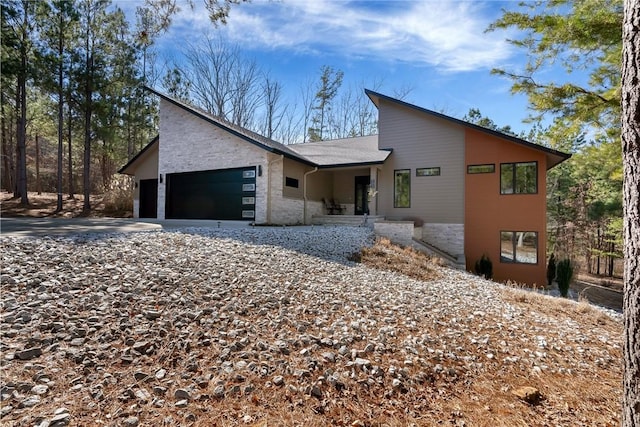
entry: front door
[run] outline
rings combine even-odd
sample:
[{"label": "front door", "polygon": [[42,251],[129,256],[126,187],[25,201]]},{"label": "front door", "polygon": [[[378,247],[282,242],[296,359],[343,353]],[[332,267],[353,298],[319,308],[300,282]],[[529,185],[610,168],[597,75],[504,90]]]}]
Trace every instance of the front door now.
[{"label": "front door", "polygon": [[370,176],[355,176],[355,204],[354,215],[363,215],[369,213],[368,202],[368,191],[370,183]]},{"label": "front door", "polygon": [[158,179],[144,179],[139,181],[139,218],[157,218],[157,205],[158,183]]}]

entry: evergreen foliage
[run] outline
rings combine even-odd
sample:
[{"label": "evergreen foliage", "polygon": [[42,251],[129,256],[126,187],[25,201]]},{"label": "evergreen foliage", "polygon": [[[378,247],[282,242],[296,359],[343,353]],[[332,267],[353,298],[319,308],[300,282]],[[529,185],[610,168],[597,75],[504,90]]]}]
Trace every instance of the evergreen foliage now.
[{"label": "evergreen foliage", "polygon": [[548,262],[546,274],[547,280],[547,286],[551,288],[554,278],[555,280],[556,274],[556,266],[555,255],[552,253],[550,257]]},{"label": "evergreen foliage", "polygon": [[556,279],[558,286],[560,292],[563,297],[567,297],[571,283],[573,278],[574,270],[573,264],[570,259],[564,259],[558,262],[556,270]]},{"label": "evergreen foliage", "polygon": [[484,253],[481,258],[475,262],[475,273],[478,275],[490,280],[493,276],[492,262],[490,258]]}]

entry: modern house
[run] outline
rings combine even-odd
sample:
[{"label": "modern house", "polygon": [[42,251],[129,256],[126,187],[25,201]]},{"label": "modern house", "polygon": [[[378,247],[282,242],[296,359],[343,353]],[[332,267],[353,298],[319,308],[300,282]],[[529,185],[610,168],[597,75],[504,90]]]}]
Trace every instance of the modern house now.
[{"label": "modern house", "polygon": [[119,171],[135,178],[134,216],[164,219],[197,219],[244,220],[261,224],[309,224],[328,214],[363,215],[388,221],[410,221],[420,226],[416,238],[429,247],[463,262],[470,271],[483,254],[492,260],[495,279],[545,284],[546,200],[546,171],[570,157],[566,154],[410,104],[372,91],[365,92],[378,109],[378,135],[292,145],[284,145],[218,118],[173,98],[150,89],[160,100],[160,134]]}]

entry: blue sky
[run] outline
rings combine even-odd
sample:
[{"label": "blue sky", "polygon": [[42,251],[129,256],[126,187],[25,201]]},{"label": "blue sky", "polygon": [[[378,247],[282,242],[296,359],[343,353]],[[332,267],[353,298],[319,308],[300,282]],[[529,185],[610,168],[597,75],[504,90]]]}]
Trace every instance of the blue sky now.
[{"label": "blue sky", "polygon": [[[487,26],[502,15],[501,9],[516,9],[517,1],[401,1],[289,0],[273,1],[257,0],[233,7],[227,25],[215,28],[210,22],[201,0],[194,0],[195,9],[191,9],[186,1],[180,2],[182,10],[174,19],[172,28],[157,41],[158,61],[160,66],[167,61],[181,61],[181,51],[188,42],[195,43],[200,38],[218,33],[234,43],[284,84],[291,99],[309,79],[317,81],[321,65],[329,65],[344,72],[344,85],[381,81],[380,92],[393,96],[396,90],[412,88],[403,100],[456,117],[461,117],[471,108],[478,108],[500,126],[510,125],[514,131],[528,130],[531,125],[521,123],[528,115],[526,97],[510,94],[510,81],[489,73],[494,66],[516,71],[522,69],[526,61],[524,54],[505,41],[518,35],[504,31],[485,33]],[[116,2],[132,18],[135,7],[143,2],[134,0],[121,0]]]}]

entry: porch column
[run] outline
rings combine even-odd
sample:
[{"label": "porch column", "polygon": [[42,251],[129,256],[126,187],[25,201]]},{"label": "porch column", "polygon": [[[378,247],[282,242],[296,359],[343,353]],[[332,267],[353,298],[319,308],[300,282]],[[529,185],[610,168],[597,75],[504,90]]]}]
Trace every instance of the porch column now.
[{"label": "porch column", "polygon": [[375,166],[370,166],[370,177],[369,194],[368,201],[369,215],[377,215],[377,208],[378,202],[377,204],[378,196],[377,198],[378,180],[377,182],[378,168]]}]

